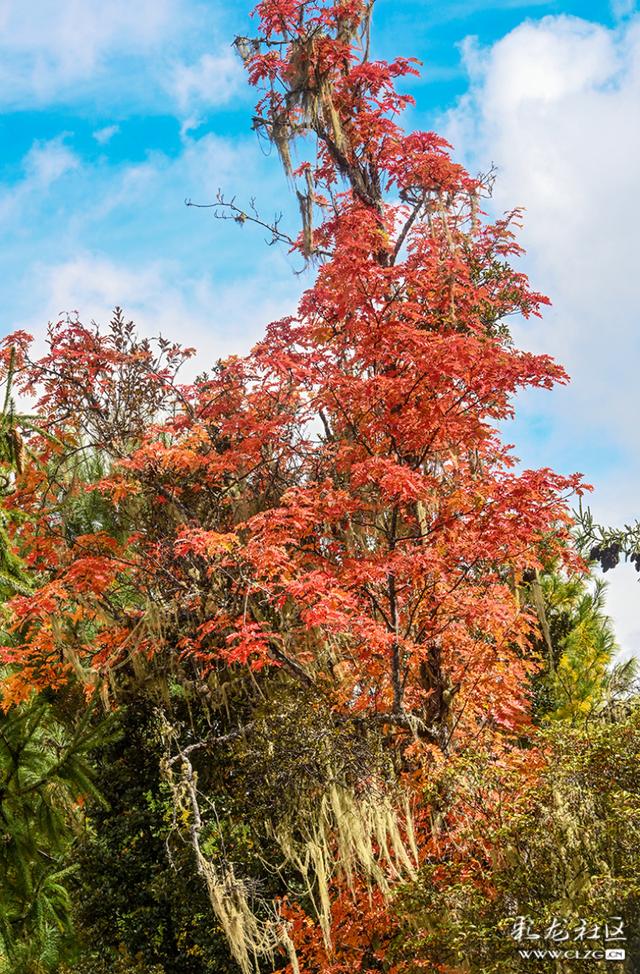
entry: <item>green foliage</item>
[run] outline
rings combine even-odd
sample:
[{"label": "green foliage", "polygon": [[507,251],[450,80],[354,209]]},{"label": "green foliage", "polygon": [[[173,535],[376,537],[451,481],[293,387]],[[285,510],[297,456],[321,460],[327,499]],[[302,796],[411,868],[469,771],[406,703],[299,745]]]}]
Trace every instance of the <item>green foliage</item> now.
[{"label": "green foliage", "polygon": [[157,731],[154,694],[147,689],[130,692],[119,714],[120,739],[100,749],[96,756],[96,767],[102,791],[109,804],[90,802],[86,829],[76,849],[73,896],[80,943],[72,974],[181,974],[237,974],[224,941],[213,920],[201,877],[196,874],[190,847],[181,842],[173,842],[172,807],[159,770],[162,751]]},{"label": "green foliage", "polygon": [[[99,801],[89,757],[97,742],[111,739],[111,720],[94,721],[93,706],[35,695],[19,706],[0,711],[0,946],[0,973],[5,974],[46,974],[57,969],[62,958],[73,950],[73,930],[68,882],[75,867],[68,865],[67,856],[82,826],[81,803],[88,795]],[[12,492],[15,475],[21,473],[27,451],[18,427],[34,429],[28,417],[17,414],[11,395],[15,356],[11,350],[5,384],[5,393],[0,422],[0,499]],[[0,507],[0,605],[15,594],[30,594],[30,580],[9,536],[9,514]],[[11,647],[16,641],[11,633],[2,632],[2,646]],[[0,678],[6,677],[10,669],[3,667]]]},{"label": "green foliage", "polygon": [[[24,445],[18,426],[20,419],[24,421],[26,417],[18,417],[12,397],[12,385],[15,363],[15,352],[12,348],[10,355],[6,378],[3,383],[5,388],[2,410],[0,414],[0,499],[10,491],[14,474],[22,469],[24,453]],[[24,570],[19,558],[14,553],[8,531],[9,519],[2,505],[0,505],[0,601],[17,593],[25,594],[29,591]]]},{"label": "green foliage", "polygon": [[41,699],[34,699],[0,716],[0,871],[3,881],[0,891],[0,969],[13,974],[36,974],[55,970],[60,957],[69,947],[72,936],[71,909],[68,884],[72,870],[67,861],[68,853],[82,825],[81,799],[88,795],[99,798],[88,756],[98,740],[109,740],[109,720],[91,726],[91,710],[73,727],[60,717],[53,705]]},{"label": "green foliage", "polygon": [[541,583],[547,621],[553,649],[552,663],[544,675],[539,699],[538,716],[546,716],[552,720],[584,721],[607,704],[607,690],[608,672],[618,649],[610,620],[605,611],[605,584],[599,579],[592,580],[575,575],[567,577],[557,572],[543,576]]},{"label": "green foliage", "polygon": [[599,525],[594,520],[590,510],[581,505],[576,515],[578,528],[577,543],[584,556],[590,561],[599,564],[604,572],[614,569],[620,562],[621,558],[632,563],[635,569],[640,572],[640,521],[636,521],[619,528]]},{"label": "green foliage", "polygon": [[[548,749],[548,763],[541,777],[524,789],[522,773],[512,776],[496,767],[483,753],[469,754],[454,768],[447,769],[447,792],[454,797],[441,837],[444,855],[431,854],[417,883],[407,890],[401,906],[405,921],[393,953],[408,963],[406,970],[424,970],[424,965],[411,968],[412,957],[479,974],[510,974],[531,969],[531,961],[518,956],[516,942],[510,935],[516,917],[527,916],[538,929],[548,926],[556,916],[576,926],[581,919],[601,924],[609,917],[622,916],[627,936],[628,971],[636,971],[640,962],[640,874],[637,849],[640,826],[640,707],[636,706],[622,719],[593,721],[587,728],[556,722],[544,732],[540,743]],[[483,809],[484,828],[458,833],[458,843],[464,835],[464,855],[446,844],[446,828],[476,804]],[[597,970],[605,965],[592,964],[590,969]],[[592,941],[588,946],[603,946]]]}]

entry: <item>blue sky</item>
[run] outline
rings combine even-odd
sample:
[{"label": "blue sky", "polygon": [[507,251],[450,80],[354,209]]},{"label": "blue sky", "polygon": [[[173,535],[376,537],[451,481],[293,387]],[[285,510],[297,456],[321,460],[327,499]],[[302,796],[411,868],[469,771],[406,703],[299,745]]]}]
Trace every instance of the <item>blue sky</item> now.
[{"label": "blue sky", "polygon": [[[25,42],[17,56],[10,49],[0,78],[15,70],[25,83],[9,85],[0,119],[2,150],[0,174],[6,183],[19,178],[23,160],[35,140],[48,141],[60,136],[88,161],[99,162],[105,157],[105,145],[93,136],[102,130],[107,138],[110,129],[117,124],[118,130],[109,140],[108,160],[110,165],[141,162],[154,150],[175,158],[182,150],[181,128],[183,114],[158,77],[169,64],[196,62],[201,55],[218,51],[237,34],[251,29],[248,4],[235,0],[227,3],[177,3],[167,7],[166,25],[170,24],[175,11],[178,31],[167,37],[160,30],[147,46],[118,52],[118,38],[105,36],[87,70],[79,73],[79,83],[60,84],[58,91],[48,92],[44,78],[42,90],[26,80],[43,58],[40,39],[29,52],[28,39],[30,14],[12,15],[24,22]],[[526,19],[565,14],[612,26],[619,20],[609,0],[539,0],[533,4],[513,0],[457,0],[437,4],[422,0],[378,0],[375,18],[375,40],[378,56],[389,58],[400,51],[420,58],[425,66],[419,83],[421,116],[434,119],[464,92],[469,81],[458,45],[469,35],[487,46],[507,34]],[[234,89],[234,97],[214,106],[201,105],[197,134],[207,130],[228,137],[237,137],[248,132],[247,93]],[[74,1],[41,2],[35,5],[49,11],[53,20],[56,10],[75,9]],[[0,25],[20,8],[17,0],[5,0],[0,6]],[[150,71],[148,60],[159,54],[158,72]],[[179,15],[183,10],[190,13],[181,26]],[[58,57],[49,60],[53,75]],[[97,5],[88,0],[86,7],[95,10]]]},{"label": "blue sky", "polygon": [[[229,45],[237,33],[249,33],[248,4],[179,0],[0,0],[0,273],[0,329],[23,327],[38,335],[61,311],[76,310],[86,319],[103,320],[117,303],[147,332],[161,331],[202,349],[202,366],[220,355],[246,350],[272,319],[292,310],[304,282],[286,253],[265,246],[260,232],[214,221],[209,212],[185,208],[183,199],[210,201],[218,188],[245,201],[253,195],[263,215],[282,210],[295,226],[295,210],[275,158],[265,154],[249,128],[253,96]],[[507,434],[526,465],[550,465],[565,472],[580,469],[595,486],[594,511],[604,519],[621,521],[640,513],[636,487],[640,466],[640,434],[633,407],[640,354],[640,283],[635,236],[640,214],[636,183],[640,148],[640,21],[633,0],[452,1],[376,0],[373,45],[378,56],[413,55],[424,61],[423,77],[408,84],[418,104],[408,118],[410,125],[441,130],[453,143],[456,155],[474,171],[499,166],[493,212],[526,206],[524,266],[536,286],[550,294],[555,305],[539,326],[514,326],[520,344],[556,355],[574,379],[569,390],[525,396]],[[636,577],[624,570],[614,577],[610,602],[626,652],[640,647]]]}]

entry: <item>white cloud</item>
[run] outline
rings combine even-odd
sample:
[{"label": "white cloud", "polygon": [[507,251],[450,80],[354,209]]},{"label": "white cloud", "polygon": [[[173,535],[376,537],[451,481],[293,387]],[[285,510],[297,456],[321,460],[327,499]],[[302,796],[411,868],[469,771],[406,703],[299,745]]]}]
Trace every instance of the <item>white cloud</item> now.
[{"label": "white cloud", "polygon": [[636,0],[611,0],[611,9],[613,14],[617,19],[621,19],[634,13],[636,9]]},{"label": "white cloud", "polygon": [[31,318],[21,324],[42,341],[45,322],[68,312],[77,312],[84,322],[95,320],[104,325],[109,321],[115,306],[122,306],[127,317],[133,319],[141,334],[165,336],[196,347],[198,355],[191,368],[192,375],[209,367],[218,357],[245,352],[263,335],[265,323],[291,312],[298,286],[294,280],[283,276],[274,256],[267,257],[250,277],[244,279],[240,288],[235,282],[205,274],[186,276],[180,264],[171,260],[142,262],[134,267],[113,260],[103,254],[88,252],[63,262],[34,268],[37,284],[33,297]]},{"label": "white cloud", "polygon": [[[0,0],[0,105],[15,109],[68,104],[113,105],[131,111],[166,110],[167,90],[183,105],[214,106],[226,101],[234,88],[238,70],[228,49],[216,47],[222,26],[227,46],[233,34],[235,16],[215,0],[205,5],[197,0],[74,0]],[[214,53],[201,54],[204,48]]]},{"label": "white cloud", "polygon": [[[592,504],[597,515],[617,523],[640,515],[636,486],[640,465],[640,429],[634,414],[640,355],[640,278],[637,253],[640,201],[637,172],[640,148],[640,18],[614,30],[576,18],[563,16],[527,21],[486,50],[468,41],[463,53],[470,76],[470,90],[446,120],[447,134],[474,170],[486,170],[493,160],[499,167],[492,210],[502,211],[518,204],[526,207],[523,241],[528,251],[526,265],[535,286],[550,294],[554,304],[541,325],[515,327],[518,343],[555,355],[573,376],[570,388],[548,396],[528,396],[523,403],[528,418],[542,417],[550,432],[543,446],[565,468],[578,466],[597,487]],[[615,597],[616,619],[626,647],[640,628],[635,602]],[[542,447],[531,437],[523,452],[539,457]],[[613,572],[612,594],[619,585]]]},{"label": "white cloud", "polygon": [[36,207],[41,206],[50,193],[52,186],[69,173],[82,169],[80,160],[64,141],[65,136],[61,135],[49,141],[36,141],[25,156],[22,165],[23,174],[21,179],[9,187],[0,187],[0,224],[5,223],[10,219],[15,221],[17,214],[22,214],[22,219]]},{"label": "white cloud", "polygon": [[218,55],[204,54],[193,64],[178,63],[173,67],[169,88],[177,103],[181,113],[187,114],[200,109],[225,104],[239,89],[243,76],[241,64],[230,48]]},{"label": "white cloud", "polygon": [[78,157],[64,144],[64,136],[59,136],[52,140],[35,142],[25,158],[24,165],[27,180],[41,188],[46,189],[54,182],[70,171],[78,168],[80,164]]},{"label": "white cloud", "polygon": [[93,132],[93,138],[101,145],[107,144],[120,130],[120,126],[113,124],[99,129]]},{"label": "white cloud", "polygon": [[70,208],[83,228],[109,226],[109,219],[124,224],[133,236],[146,236],[149,227],[154,227],[153,251],[164,251],[163,235],[179,216],[191,224],[190,231],[195,232],[194,224],[201,228],[206,217],[203,213],[198,220],[194,213],[189,214],[184,205],[185,198],[193,198],[195,202],[207,203],[213,200],[219,186],[232,195],[251,187],[251,194],[255,193],[255,183],[261,181],[255,170],[255,154],[250,140],[230,140],[209,133],[194,139],[186,131],[183,135],[182,150],[175,158],[158,152],[152,153],[142,162],[116,167],[87,167],[82,193],[91,196],[81,208],[75,199]]},{"label": "white cloud", "polygon": [[640,329],[636,326],[640,294],[636,249],[637,228],[640,221],[640,195],[637,190],[637,163],[640,156],[640,21],[634,21],[621,33],[574,18],[555,17],[523,24],[488,50],[466,49],[466,62],[471,75],[471,89],[447,119],[448,135],[474,168],[486,169],[493,159],[499,165],[493,206],[499,211],[520,204],[527,208],[523,240],[529,252],[528,265],[535,284],[550,293],[555,307],[535,333],[526,327],[521,334],[525,341],[558,355],[573,374],[572,405],[574,422],[599,420],[625,448],[631,439],[640,452],[640,436],[630,414],[623,378],[631,381],[640,351]]},{"label": "white cloud", "polygon": [[26,5],[20,0],[2,0],[0,7],[0,25],[2,29],[2,45],[5,50],[29,54],[37,53],[68,62],[68,68],[72,70],[79,59],[81,63],[92,63],[105,50],[115,46],[127,49],[144,47],[155,41],[166,29],[176,10],[175,0],[139,0],[134,5],[127,0],[110,0],[106,3],[95,0],[34,0]]}]

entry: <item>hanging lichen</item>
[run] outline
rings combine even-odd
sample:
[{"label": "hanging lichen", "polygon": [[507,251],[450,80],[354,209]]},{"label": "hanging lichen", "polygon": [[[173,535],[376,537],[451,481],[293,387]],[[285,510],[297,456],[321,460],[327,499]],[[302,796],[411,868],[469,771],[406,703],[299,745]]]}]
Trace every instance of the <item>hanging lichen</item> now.
[{"label": "hanging lichen", "polygon": [[418,861],[411,811],[407,803],[402,814],[395,808],[390,796],[379,787],[359,797],[352,789],[332,781],[314,809],[301,810],[300,817],[282,823],[271,832],[284,856],[282,867],[293,867],[303,880],[305,891],[317,916],[327,949],[331,948],[331,931],[330,886],[334,877],[340,876],[354,893],[357,881],[361,877],[371,886],[377,886],[386,897],[390,894],[393,883],[403,879],[415,877]]},{"label": "hanging lichen", "polygon": [[[161,770],[172,794],[175,826],[188,829],[197,872],[203,879],[212,910],[222,930],[232,954],[243,974],[251,974],[259,969],[259,958],[267,958],[274,964],[277,953],[284,951],[287,955],[294,974],[300,974],[294,945],[289,934],[287,921],[281,916],[276,905],[260,902],[262,916],[257,915],[248,886],[235,873],[232,863],[216,864],[204,854],[201,842],[203,824],[198,795],[197,778],[187,753],[181,750],[177,756],[179,774],[174,773],[176,758],[166,756],[162,763]],[[163,734],[167,743],[176,737],[173,729],[164,721]]]},{"label": "hanging lichen", "polygon": [[[338,879],[355,894],[362,882],[388,897],[397,882],[415,877],[419,861],[410,806],[406,799],[400,811],[393,800],[393,789],[384,786],[381,777],[362,777],[358,783],[348,767],[341,766],[341,750],[348,740],[323,733],[317,714],[308,726],[299,729],[308,747],[307,760],[313,759],[313,776],[306,781],[300,779],[296,802],[283,805],[272,803],[272,811],[258,827],[262,832],[265,849],[270,849],[270,861],[264,863],[271,871],[284,877],[296,873],[301,895],[317,918],[327,950],[332,951],[331,885]],[[224,855],[213,857],[203,850],[201,835],[206,826],[201,811],[202,798],[190,757],[194,749],[206,751],[199,743],[180,748],[176,731],[165,720],[163,729],[166,751],[162,771],[172,793],[175,829],[188,834],[198,872],[205,884],[212,910],[223,931],[233,956],[244,974],[257,970],[260,957],[272,961],[279,952],[289,956],[293,971],[298,970],[294,945],[277,901],[258,896],[249,881],[244,881]],[[297,752],[296,742],[288,738],[293,753],[280,746],[290,730],[289,715],[285,709],[271,722],[252,726],[234,758],[241,763],[253,763],[253,736],[272,745],[260,750],[264,787],[277,794],[270,779],[270,759],[282,770]],[[253,770],[244,784],[251,788]]]}]

